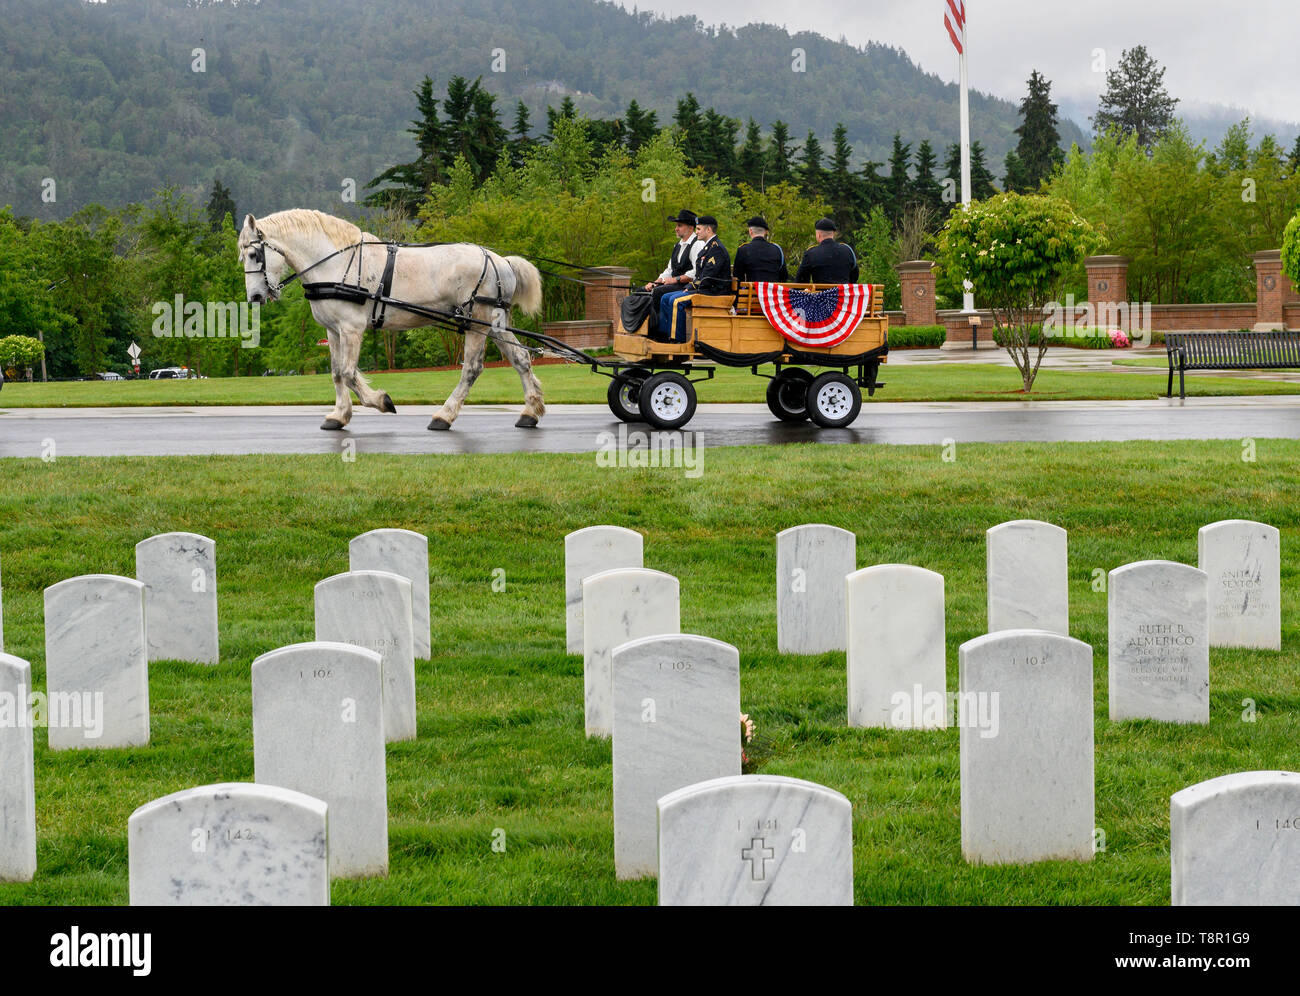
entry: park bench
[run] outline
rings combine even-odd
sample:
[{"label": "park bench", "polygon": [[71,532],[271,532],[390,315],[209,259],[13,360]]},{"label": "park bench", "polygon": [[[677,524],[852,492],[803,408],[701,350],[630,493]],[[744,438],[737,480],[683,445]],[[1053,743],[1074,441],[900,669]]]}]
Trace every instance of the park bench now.
[{"label": "park bench", "polygon": [[1169,370],[1167,396],[1172,398],[1172,385],[1175,368],[1179,374],[1180,398],[1185,398],[1184,373],[1189,370],[1237,369],[1271,369],[1300,368],[1300,330],[1286,331],[1261,331],[1165,333]]}]

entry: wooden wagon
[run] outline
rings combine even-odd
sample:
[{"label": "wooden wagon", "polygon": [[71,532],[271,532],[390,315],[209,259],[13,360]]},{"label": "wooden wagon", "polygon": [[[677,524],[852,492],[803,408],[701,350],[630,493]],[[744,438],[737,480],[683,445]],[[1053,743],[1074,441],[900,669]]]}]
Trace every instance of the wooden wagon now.
[{"label": "wooden wagon", "polygon": [[[869,306],[848,337],[832,347],[800,346],[788,341],[763,314],[754,285],[746,281],[726,295],[693,295],[686,311],[688,327],[685,342],[667,342],[650,339],[646,321],[636,331],[619,331],[614,337],[615,364],[607,399],[612,412],[623,421],[644,421],[659,429],[676,429],[688,423],[696,408],[695,382],[711,379],[717,366],[749,367],[755,375],[770,378],[766,399],[771,412],[782,421],[797,422],[809,419],[823,428],[843,427],[853,422],[860,412],[863,387],[869,395],[884,384],[877,379],[880,365],[888,360],[888,320],[881,312],[882,286],[873,284]],[[785,284],[798,290],[819,291],[834,285]],[[829,368],[816,376],[805,367]],[[759,370],[770,364],[774,373]]]}]

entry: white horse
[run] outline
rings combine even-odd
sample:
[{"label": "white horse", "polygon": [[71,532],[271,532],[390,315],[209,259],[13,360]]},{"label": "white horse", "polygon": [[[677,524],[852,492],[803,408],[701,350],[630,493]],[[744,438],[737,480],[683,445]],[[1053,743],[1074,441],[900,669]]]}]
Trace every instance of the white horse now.
[{"label": "white horse", "polygon": [[[389,298],[448,313],[460,307],[464,314],[492,325],[468,325],[460,382],[427,426],[430,430],[449,429],[484,364],[486,338],[490,334],[520,376],[526,404],[516,426],[534,428],[545,411],[541,385],[532,371],[531,355],[507,327],[512,304],[529,316],[541,311],[541,277],[535,265],[518,256],[502,257],[484,248],[466,243],[423,247],[402,246],[394,254]],[[291,209],[262,217],[246,216],[238,241],[239,257],[245,271],[247,299],[254,304],[277,300],[287,269],[299,275],[304,284],[341,282],[373,292],[380,288],[389,254],[385,243],[347,221],[313,210]],[[362,405],[391,413],[397,410],[388,394],[374,390],[357,369],[364,331],[375,326],[375,301],[335,298],[310,300],[313,317],[327,332],[337,402],[320,428],[340,430],[352,419],[351,388]],[[430,319],[388,304],[383,327],[401,331],[430,324]]]}]

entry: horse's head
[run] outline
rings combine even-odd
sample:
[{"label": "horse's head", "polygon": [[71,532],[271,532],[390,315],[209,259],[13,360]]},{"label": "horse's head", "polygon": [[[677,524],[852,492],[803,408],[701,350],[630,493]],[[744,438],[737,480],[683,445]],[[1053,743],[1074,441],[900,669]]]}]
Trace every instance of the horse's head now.
[{"label": "horse's head", "polygon": [[249,302],[259,304],[278,299],[286,261],[282,252],[269,242],[257,226],[256,220],[252,214],[247,214],[239,236],[238,245],[239,258],[245,272],[246,294]]}]

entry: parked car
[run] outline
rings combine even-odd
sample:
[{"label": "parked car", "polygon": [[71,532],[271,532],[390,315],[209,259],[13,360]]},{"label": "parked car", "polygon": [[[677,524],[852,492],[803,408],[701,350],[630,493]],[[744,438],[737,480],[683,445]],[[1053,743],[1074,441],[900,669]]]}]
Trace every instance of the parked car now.
[{"label": "parked car", "polygon": [[149,379],[186,379],[195,378],[198,376],[185,367],[168,367],[156,369],[150,372]]},{"label": "parked car", "polygon": [[107,381],[122,381],[126,379],[121,375],[115,372],[108,371],[106,372],[101,372],[94,375],[96,379]]}]

